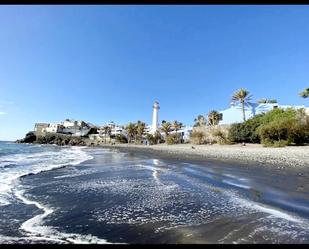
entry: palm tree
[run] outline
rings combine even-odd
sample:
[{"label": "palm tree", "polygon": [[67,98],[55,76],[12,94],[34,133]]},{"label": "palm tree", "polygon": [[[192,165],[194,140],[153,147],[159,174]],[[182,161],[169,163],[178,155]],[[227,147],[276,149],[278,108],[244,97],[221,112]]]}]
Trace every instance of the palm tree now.
[{"label": "palm tree", "polygon": [[172,125],[176,133],[176,136],[178,140],[178,135],[177,131],[184,127],[183,123],[179,122],[175,120]]},{"label": "palm tree", "polygon": [[195,121],[194,127],[198,127],[205,126],[206,124],[206,120],[204,116],[202,115],[198,115],[198,117],[194,119],[194,123]]},{"label": "palm tree", "polygon": [[111,133],[111,127],[110,127],[107,125],[106,124],[103,128],[103,129],[105,136],[105,145],[106,143],[106,136],[109,135],[110,137]]},{"label": "palm tree", "polygon": [[139,141],[142,141],[143,135],[145,131],[146,125],[144,122],[138,120],[136,126],[136,130],[138,137]]},{"label": "palm tree", "polygon": [[[167,137],[172,130],[172,125],[170,122],[166,122],[161,125],[161,130],[165,133],[166,137],[166,139]],[[167,139],[166,140],[165,138],[166,142],[167,142]]]},{"label": "palm tree", "polygon": [[242,88],[240,89],[234,93],[232,97],[232,101],[239,101],[241,103],[243,115],[243,120],[246,121],[245,112],[245,103],[246,105],[251,98],[251,94],[249,97],[249,92],[246,90]]},{"label": "palm tree", "polygon": [[309,88],[306,88],[305,90],[299,93],[300,96],[304,98],[305,98],[309,97]]},{"label": "palm tree", "polygon": [[126,132],[127,130],[128,138],[128,142],[129,144],[134,136],[135,136],[136,132],[136,124],[130,122],[125,128]]},{"label": "palm tree", "polygon": [[213,110],[209,112],[207,118],[208,116],[208,124],[211,125],[218,125],[220,120],[222,120],[222,115],[223,117],[222,113],[217,112],[219,111]]}]

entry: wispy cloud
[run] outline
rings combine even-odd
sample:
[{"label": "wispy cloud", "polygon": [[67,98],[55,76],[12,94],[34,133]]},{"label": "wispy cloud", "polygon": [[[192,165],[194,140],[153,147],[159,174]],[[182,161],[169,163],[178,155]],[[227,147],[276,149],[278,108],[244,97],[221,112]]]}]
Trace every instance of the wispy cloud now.
[{"label": "wispy cloud", "polygon": [[0,102],[0,103],[5,105],[6,104],[11,105],[15,103],[16,102],[12,101],[3,100],[1,101]]},{"label": "wispy cloud", "polygon": [[[9,100],[0,100],[0,108],[3,109],[7,106],[10,105],[12,105],[16,102]],[[0,115],[5,115],[9,113],[2,111],[1,112],[0,110]]]}]

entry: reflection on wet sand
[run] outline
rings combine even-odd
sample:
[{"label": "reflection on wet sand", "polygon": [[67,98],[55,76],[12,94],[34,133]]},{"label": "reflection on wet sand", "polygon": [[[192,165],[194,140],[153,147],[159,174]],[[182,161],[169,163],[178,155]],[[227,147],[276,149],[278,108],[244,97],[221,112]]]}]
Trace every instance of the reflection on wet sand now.
[{"label": "reflection on wet sand", "polygon": [[[65,168],[57,171],[46,173],[46,179],[39,176],[31,176],[24,180],[24,184],[29,186],[28,195],[42,202],[47,201],[38,197],[38,193],[49,193],[48,205],[55,207],[62,212],[54,212],[55,216],[51,219],[46,219],[45,225],[62,228],[67,222],[76,224],[76,228],[70,225],[70,233],[83,233],[82,227],[90,234],[111,242],[122,243],[309,243],[309,237],[309,215],[305,199],[296,198],[280,190],[261,183],[254,177],[259,174],[245,175],[223,165],[204,165],[154,158],[144,158],[131,154],[99,151],[94,152],[94,159],[83,166],[76,166],[74,171]],[[49,178],[49,185],[44,184]],[[31,187],[36,181],[36,188]]]}]

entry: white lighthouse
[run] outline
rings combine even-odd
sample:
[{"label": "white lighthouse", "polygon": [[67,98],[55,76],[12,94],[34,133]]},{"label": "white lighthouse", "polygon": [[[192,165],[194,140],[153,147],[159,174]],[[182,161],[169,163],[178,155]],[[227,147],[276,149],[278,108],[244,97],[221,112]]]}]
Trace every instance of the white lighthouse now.
[{"label": "white lighthouse", "polygon": [[155,133],[158,129],[158,110],[160,109],[159,104],[157,101],[155,101],[153,107],[152,125],[151,129],[151,133]]}]

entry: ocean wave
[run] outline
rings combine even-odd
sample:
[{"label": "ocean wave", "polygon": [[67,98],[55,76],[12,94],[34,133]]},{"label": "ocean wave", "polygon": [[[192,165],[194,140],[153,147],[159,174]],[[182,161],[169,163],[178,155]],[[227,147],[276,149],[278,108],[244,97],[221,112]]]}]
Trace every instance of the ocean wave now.
[{"label": "ocean wave", "polygon": [[18,238],[14,237],[1,236],[0,239],[1,243],[21,243],[38,242],[47,243],[45,242],[62,244],[71,243],[87,244],[91,243],[102,244],[107,244],[108,242],[95,236],[70,233],[63,233],[58,231],[53,227],[44,225],[44,219],[49,215],[54,212],[53,208],[44,205],[38,202],[28,199],[24,194],[24,190],[19,186],[17,184],[20,178],[26,176],[63,167],[67,165],[77,165],[85,161],[93,158],[93,156],[86,152],[83,147],[57,147],[53,148],[49,146],[42,146],[39,151],[35,152],[25,149],[26,153],[20,153],[2,156],[0,158],[0,206],[9,205],[14,198],[17,198],[27,205],[33,205],[43,212],[23,222],[19,229],[24,236]]},{"label": "ocean wave", "polygon": [[43,211],[43,213],[35,216],[30,219],[25,221],[21,226],[20,229],[30,240],[34,240],[51,241],[55,243],[68,244],[66,243],[87,244],[111,244],[104,239],[101,239],[97,237],[90,234],[84,235],[80,234],[68,233],[63,233],[56,230],[53,227],[44,225],[44,218],[51,214],[54,210],[51,208],[43,205],[35,201],[27,199],[24,195],[24,191],[20,190],[15,190],[15,196],[21,200],[28,205],[34,205]]},{"label": "ocean wave", "polygon": [[0,159],[0,206],[6,205],[10,204],[9,197],[12,191],[15,182],[21,177],[31,174],[37,174],[41,172],[47,171],[62,167],[66,165],[77,165],[85,161],[94,158],[87,153],[80,147],[67,147],[69,148],[64,148],[57,151],[42,151],[30,154],[22,154],[24,153],[2,156]]}]

